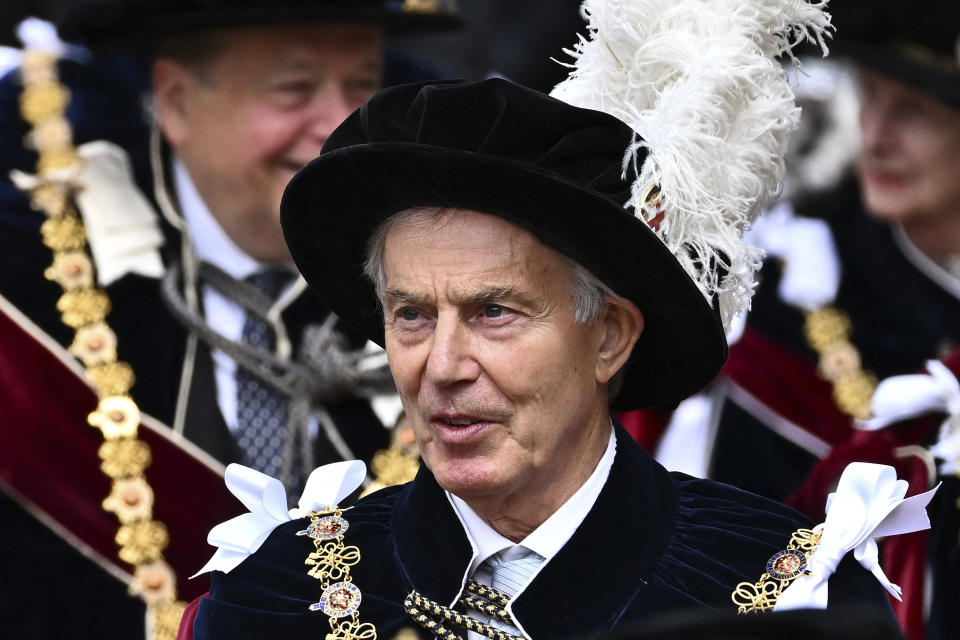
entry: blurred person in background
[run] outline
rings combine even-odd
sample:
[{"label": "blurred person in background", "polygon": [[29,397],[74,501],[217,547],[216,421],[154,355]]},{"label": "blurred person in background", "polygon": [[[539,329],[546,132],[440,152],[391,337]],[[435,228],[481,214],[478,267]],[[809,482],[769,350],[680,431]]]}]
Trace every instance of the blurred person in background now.
[{"label": "blurred person in background", "polygon": [[[5,322],[0,369],[5,384],[0,506],[4,586],[0,595],[0,636],[49,638],[68,629],[73,637],[139,637],[144,629],[143,599],[178,580],[182,592],[206,545],[177,527],[207,529],[214,512],[230,504],[209,499],[203,513],[185,513],[183,495],[208,498],[186,469],[201,468],[219,484],[224,463],[241,461],[279,475],[295,488],[315,464],[349,458],[369,459],[390,442],[392,384],[379,354],[367,355],[364,340],[340,326],[298,278],[278,228],[280,195],[290,176],[321,149],[328,134],[383,83],[431,77],[432,71],[383,54],[385,35],[456,28],[461,22],[448,2],[415,9],[378,0],[354,2],[122,2],[86,0],[48,8],[64,39],[87,48],[53,44],[65,56],[56,67],[69,90],[65,128],[55,131],[77,146],[76,203],[85,225],[97,281],[109,300],[111,312],[85,343],[63,323],[58,303],[70,273],[47,269],[53,258],[39,231],[45,215],[37,207],[36,153],[44,139],[19,117],[27,70],[9,74],[0,86],[0,134],[6,150],[0,194],[0,300]],[[153,568],[146,585],[141,574],[146,560],[119,562],[113,537],[131,510],[105,499],[112,488],[96,452],[100,435],[82,422],[69,425],[91,455],[81,454],[54,435],[65,418],[55,412],[67,390],[26,383],[27,348],[40,342],[67,360],[66,347],[87,366],[95,360],[88,347],[116,344],[116,361],[129,363],[137,379],[130,393],[140,410],[162,422],[145,490],[172,542],[167,555],[174,573]],[[65,473],[55,479],[35,464],[37,460]],[[44,29],[33,23],[28,39]]]},{"label": "blurred person in background", "polygon": [[[960,51],[960,7],[951,2],[844,2],[831,5],[836,33],[831,53],[853,62],[859,102],[859,135],[828,133],[842,142],[835,155],[845,159],[859,137],[861,149],[848,169],[835,171],[837,185],[827,190],[795,189],[792,201],[756,223],[753,237],[769,254],[745,329],[721,374],[707,392],[681,405],[675,413],[635,415],[626,421],[666,466],[711,477],[785,502],[818,518],[843,468],[853,460],[894,465],[915,494],[943,481],[932,510],[933,530],[890,541],[883,550],[892,579],[912,594],[894,608],[909,638],[951,638],[960,624],[960,591],[956,578],[960,563],[958,496],[960,492],[954,459],[960,452],[941,445],[957,428],[951,421],[941,428],[944,413],[957,412],[955,373],[960,369],[960,155]],[[923,371],[926,366],[930,372],[873,397],[879,380]],[[837,75],[836,102],[849,102],[844,73]],[[811,167],[792,166],[795,176]]]}]

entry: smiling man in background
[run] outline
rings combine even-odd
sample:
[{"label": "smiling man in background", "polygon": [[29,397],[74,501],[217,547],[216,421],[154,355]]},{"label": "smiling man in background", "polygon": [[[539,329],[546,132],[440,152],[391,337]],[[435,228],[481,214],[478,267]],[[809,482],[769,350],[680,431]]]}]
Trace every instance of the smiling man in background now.
[{"label": "smiling man in background", "polygon": [[[416,8],[379,1],[201,2],[83,0],[52,8],[62,38],[93,50],[83,61],[64,59],[57,63],[61,81],[70,89],[66,131],[81,156],[78,199],[97,278],[112,307],[104,327],[97,327],[99,344],[116,343],[117,360],[130,364],[137,381],[129,394],[143,412],[160,420],[161,440],[174,446],[169,459],[158,446],[145,478],[157,488],[155,514],[171,540],[166,563],[153,572],[150,590],[144,587],[141,570],[117,559],[117,515],[106,510],[111,483],[100,469],[99,434],[81,421],[72,426],[93,453],[81,458],[48,433],[20,425],[55,423],[62,415],[36,421],[38,407],[56,409],[58,402],[43,383],[5,395],[6,435],[27,437],[3,443],[2,483],[18,501],[0,495],[4,555],[0,571],[7,579],[0,595],[0,636],[50,637],[70,627],[75,637],[137,637],[143,630],[143,603],[126,592],[147,598],[177,583],[184,598],[203,585],[185,582],[204,546],[190,527],[205,528],[219,501],[197,514],[182,514],[184,493],[203,494],[202,487],[178,485],[185,468],[202,468],[218,486],[222,463],[240,461],[281,477],[295,488],[314,464],[357,457],[367,460],[389,442],[391,417],[379,418],[370,398],[393,391],[386,368],[363,358],[366,340],[344,329],[297,277],[279,227],[281,191],[297,169],[316,155],[333,129],[385,82],[426,77],[425,70],[384,55],[385,35],[455,28],[460,22],[448,3]],[[29,208],[30,197],[5,181],[0,187],[0,292],[4,313],[49,345],[70,346],[86,365],[92,357],[60,319],[60,285],[43,277],[53,258],[39,231],[45,216]],[[21,143],[34,140],[18,117],[21,73],[4,80],[2,128],[13,168],[33,174],[37,157]],[[38,458],[66,471],[52,501],[42,487],[52,484],[30,461]],[[9,381],[22,379],[15,345],[6,345],[0,368]],[[67,599],[47,587],[67,574],[74,593]],[[64,535],[70,544],[50,532],[34,516]]]}]

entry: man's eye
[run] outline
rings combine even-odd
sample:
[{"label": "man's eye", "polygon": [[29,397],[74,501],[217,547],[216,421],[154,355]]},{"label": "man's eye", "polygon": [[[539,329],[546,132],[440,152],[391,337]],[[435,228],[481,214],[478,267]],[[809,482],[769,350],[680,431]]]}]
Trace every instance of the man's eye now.
[{"label": "man's eye", "polygon": [[358,77],[350,79],[343,84],[345,88],[350,91],[368,91],[372,93],[378,89],[380,85],[379,78],[373,77]]},{"label": "man's eye", "polygon": [[498,305],[487,305],[484,309],[484,313],[485,317],[492,318],[498,318],[502,316],[505,310],[502,306]]},{"label": "man's eye", "polygon": [[411,308],[404,308],[399,314],[402,319],[408,321],[413,321],[417,320],[420,316],[419,312],[415,309]]}]

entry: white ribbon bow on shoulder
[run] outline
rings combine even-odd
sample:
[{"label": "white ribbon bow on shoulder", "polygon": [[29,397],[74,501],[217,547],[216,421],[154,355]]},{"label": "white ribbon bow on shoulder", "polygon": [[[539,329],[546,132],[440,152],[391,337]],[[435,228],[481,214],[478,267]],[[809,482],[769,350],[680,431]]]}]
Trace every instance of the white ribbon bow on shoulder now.
[{"label": "white ribbon bow on shoulder", "polygon": [[865,430],[878,430],[898,422],[935,412],[946,412],[948,416],[941,426],[936,444],[928,449],[933,456],[944,461],[939,468],[940,473],[946,475],[960,472],[960,383],[951,371],[941,362],[932,359],[926,363],[927,374],[916,374],[897,376],[886,379],[878,385],[871,402],[873,417],[867,421],[855,423],[856,427]]},{"label": "white ribbon bow on shoulder", "polygon": [[902,589],[889,581],[879,564],[876,538],[928,529],[931,525],[925,509],[939,486],[927,492],[905,499],[908,483],[897,479],[895,470],[891,466],[856,462],[849,464],[841,476],[836,492],[828,496],[826,520],[814,529],[821,531],[820,544],[807,560],[807,574],[796,578],[779,596],[775,609],[780,611],[801,608],[826,608],[828,600],[828,580],[846,554],[851,550],[862,566],[872,573],[891,595],[899,600]]},{"label": "white ribbon bow on shoulder", "polygon": [[314,470],[309,477],[297,508],[287,509],[286,491],[280,481],[253,469],[237,464],[231,464],[226,468],[225,483],[230,490],[250,512],[214,526],[208,534],[208,543],[218,548],[206,565],[192,577],[214,570],[229,572],[257,550],[275,528],[291,520],[304,517],[312,511],[334,506],[349,495],[361,485],[366,475],[366,468],[363,462],[355,460],[325,465]]}]

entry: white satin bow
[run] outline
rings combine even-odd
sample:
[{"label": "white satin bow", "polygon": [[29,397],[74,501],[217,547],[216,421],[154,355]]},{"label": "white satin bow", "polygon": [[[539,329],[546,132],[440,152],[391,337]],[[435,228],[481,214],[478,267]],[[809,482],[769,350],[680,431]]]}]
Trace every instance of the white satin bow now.
[{"label": "white satin bow", "polygon": [[792,207],[786,203],[781,203],[759,217],[749,232],[749,241],[763,249],[771,256],[783,259],[784,265],[778,290],[781,299],[793,306],[808,310],[816,309],[832,303],[836,297],[840,281],[840,263],[829,226],[824,221],[795,216]]},{"label": "white satin bow", "polygon": [[229,572],[257,550],[276,527],[291,520],[303,517],[312,511],[336,505],[360,486],[367,472],[363,462],[354,460],[329,464],[315,469],[308,478],[304,491],[298,502],[298,507],[288,510],[286,492],[281,482],[256,470],[237,464],[231,464],[226,468],[225,483],[229,490],[249,509],[249,513],[235,517],[212,528],[208,535],[208,543],[218,548],[206,565],[192,577],[214,570]]},{"label": "white satin bow", "polygon": [[929,449],[932,455],[946,461],[938,468],[943,475],[960,472],[960,383],[951,371],[939,361],[931,360],[926,363],[927,374],[904,375],[886,379],[878,385],[871,402],[873,418],[855,424],[858,428],[866,430],[878,430],[900,421],[917,417],[932,412],[945,412],[950,416],[941,426],[937,443]]},{"label": "white satin bow", "polygon": [[[107,286],[128,273],[136,273],[151,278],[161,278],[165,270],[159,251],[165,240],[159,226],[158,215],[135,183],[129,157],[125,150],[113,143],[101,140],[78,146],[77,151],[82,161],[63,169],[48,173],[45,177],[80,185],[76,198],[77,206],[83,219],[88,243],[97,268],[97,281],[102,286]],[[40,177],[13,170],[9,176],[17,187],[29,192],[40,183]]]},{"label": "white satin bow", "polygon": [[857,462],[849,464],[841,476],[836,492],[828,496],[826,520],[814,529],[821,531],[820,544],[807,560],[807,574],[796,578],[779,596],[774,610],[785,610],[801,608],[826,608],[828,599],[827,582],[845,555],[851,550],[862,566],[872,573],[891,595],[899,600],[901,588],[889,581],[879,564],[876,538],[919,531],[931,527],[925,509],[938,488],[904,499],[909,484],[897,479],[895,470],[891,466]]}]

